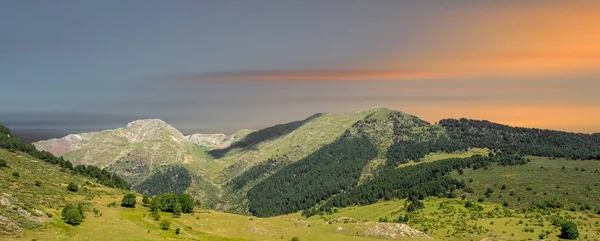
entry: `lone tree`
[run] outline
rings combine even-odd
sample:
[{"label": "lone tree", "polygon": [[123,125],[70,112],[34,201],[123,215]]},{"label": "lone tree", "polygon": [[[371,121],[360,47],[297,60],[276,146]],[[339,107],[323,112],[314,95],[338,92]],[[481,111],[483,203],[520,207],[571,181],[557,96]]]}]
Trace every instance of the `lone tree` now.
[{"label": "lone tree", "polygon": [[579,234],[577,226],[573,221],[565,221],[561,226],[561,238],[568,239],[577,239],[579,236]]},{"label": "lone tree", "polygon": [[149,206],[151,201],[148,195],[146,194],[144,194],[143,197],[142,202],[142,206],[148,207]]},{"label": "lone tree", "polygon": [[77,225],[81,223],[85,217],[83,204],[81,203],[76,204],[68,203],[63,209],[61,213],[62,216],[66,223],[73,225]]},{"label": "lone tree", "polygon": [[78,190],[78,185],[72,182],[68,184],[67,189],[69,191],[73,192],[77,192]]},{"label": "lone tree", "polygon": [[125,194],[121,202],[121,206],[124,207],[132,208],[135,207],[136,201],[136,195],[132,193],[129,193]]}]

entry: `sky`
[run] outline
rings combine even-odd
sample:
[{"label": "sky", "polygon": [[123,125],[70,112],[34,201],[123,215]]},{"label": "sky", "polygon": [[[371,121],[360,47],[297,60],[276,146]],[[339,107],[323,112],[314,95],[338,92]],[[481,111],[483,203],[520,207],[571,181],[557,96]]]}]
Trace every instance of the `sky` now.
[{"label": "sky", "polygon": [[0,122],[28,141],[64,136],[68,134],[121,127],[134,119],[159,118],[173,125],[184,133],[231,133],[244,128],[254,129],[305,118],[315,113],[349,113],[376,106],[405,111],[432,123],[444,118],[461,118],[484,119],[509,125],[590,133],[600,131],[600,1],[525,1],[433,0],[411,1],[389,0],[304,0],[225,0],[221,1],[179,0],[72,1],[6,0],[0,5]]}]

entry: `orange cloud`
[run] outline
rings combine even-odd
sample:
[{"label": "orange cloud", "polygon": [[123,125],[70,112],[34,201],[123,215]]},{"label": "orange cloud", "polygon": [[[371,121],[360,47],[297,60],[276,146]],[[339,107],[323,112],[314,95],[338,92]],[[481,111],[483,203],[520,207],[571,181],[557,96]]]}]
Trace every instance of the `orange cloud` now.
[{"label": "orange cloud", "polygon": [[260,81],[358,81],[381,80],[410,80],[446,78],[452,75],[446,72],[416,71],[270,71],[252,71],[250,72],[211,73],[209,74],[200,74],[184,76],[185,79],[194,80],[237,80]]}]

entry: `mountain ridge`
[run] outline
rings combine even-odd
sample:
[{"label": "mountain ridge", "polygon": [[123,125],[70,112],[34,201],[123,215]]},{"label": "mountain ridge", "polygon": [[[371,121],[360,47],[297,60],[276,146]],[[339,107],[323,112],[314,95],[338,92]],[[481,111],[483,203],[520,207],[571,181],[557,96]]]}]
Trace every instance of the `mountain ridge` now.
[{"label": "mountain ridge", "polygon": [[[320,163],[310,156],[327,147],[332,150],[349,150],[337,147],[333,144],[341,138],[363,138],[374,149],[375,156],[369,155],[358,164],[353,163],[352,178],[343,182],[345,190],[377,178],[383,169],[395,168],[411,161],[417,162],[427,154],[438,152],[450,152],[472,148],[493,149],[512,149],[516,142],[526,146],[533,138],[550,138],[546,133],[556,133],[551,135],[555,140],[579,140],[591,154],[584,158],[596,158],[595,149],[590,147],[598,135],[580,135],[567,132],[556,132],[527,128],[519,128],[487,122],[473,122],[451,119],[445,119],[433,124],[404,112],[378,107],[375,107],[347,114],[316,114],[305,119],[277,125],[254,131],[241,131],[231,135],[219,134],[194,134],[186,136],[165,122],[157,119],[150,119],[134,121],[121,128],[93,133],[73,134],[61,141],[80,148],[64,153],[65,158],[77,164],[82,163],[96,165],[118,174],[132,184],[134,190],[143,191],[136,188],[143,183],[143,190],[164,190],[179,185],[175,182],[160,184],[155,180],[167,180],[163,176],[173,170],[190,176],[191,184],[186,181],[187,192],[199,198],[213,208],[236,213],[248,213],[248,195],[259,183],[261,188],[252,192],[254,197],[264,190],[277,186],[277,182],[267,185],[272,176],[299,162],[310,162],[314,168],[321,168]],[[508,143],[496,145],[486,139],[478,139],[480,134],[490,130]],[[535,154],[546,155],[553,142],[539,142]],[[558,148],[550,156],[578,158],[567,149]],[[255,200],[251,202],[262,215],[278,215],[279,211],[260,211],[256,205],[264,202]],[[332,189],[321,197],[327,199],[338,191]],[[324,153],[315,158],[331,161]],[[353,145],[351,141],[341,141],[339,145]],[[280,180],[288,180],[281,174],[276,176]],[[521,133],[510,138],[507,133]],[[49,147],[36,143],[42,149]],[[462,128],[473,129],[466,133]],[[285,208],[290,212],[296,208]],[[150,189],[154,185],[164,185]],[[333,170],[330,166],[322,167]],[[62,144],[56,139],[52,141]]]}]

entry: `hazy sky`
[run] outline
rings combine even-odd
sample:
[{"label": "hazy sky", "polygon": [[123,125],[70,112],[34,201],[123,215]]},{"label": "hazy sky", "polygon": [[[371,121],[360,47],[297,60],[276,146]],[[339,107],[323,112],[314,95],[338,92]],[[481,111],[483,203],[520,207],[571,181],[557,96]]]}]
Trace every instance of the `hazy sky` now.
[{"label": "hazy sky", "polygon": [[344,113],[379,106],[405,111],[432,122],[451,117],[485,119],[506,124],[581,132],[600,132],[600,1],[487,1],[313,0],[149,1],[42,1],[14,0],[0,3],[0,121],[29,140],[122,126],[132,120],[142,118],[161,118],[186,133],[232,132],[242,128],[258,128],[304,118],[317,112]]}]

